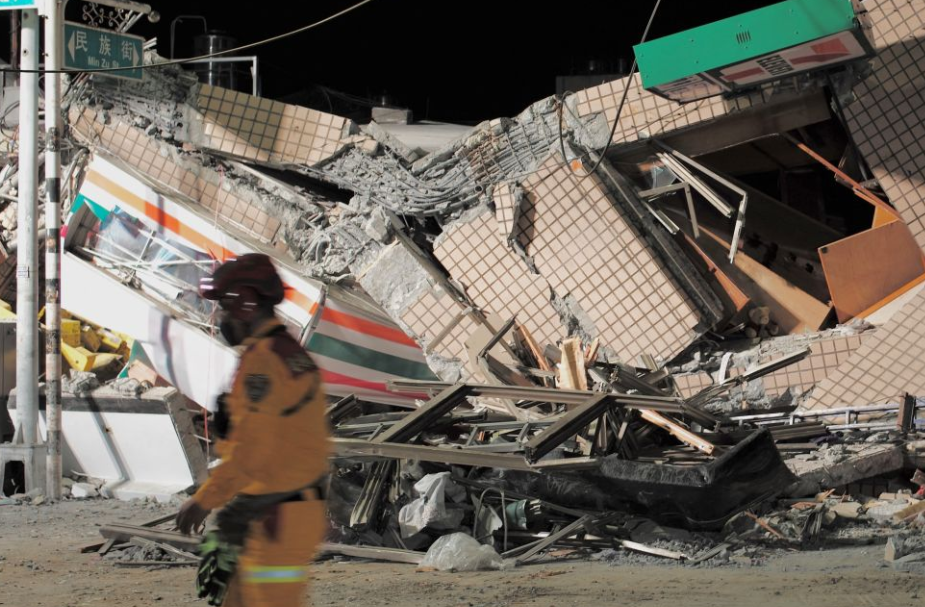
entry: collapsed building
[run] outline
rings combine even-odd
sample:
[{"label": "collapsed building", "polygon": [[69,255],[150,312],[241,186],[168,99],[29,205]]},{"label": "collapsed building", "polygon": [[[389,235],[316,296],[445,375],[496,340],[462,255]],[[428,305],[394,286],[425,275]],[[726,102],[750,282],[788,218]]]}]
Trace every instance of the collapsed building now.
[{"label": "collapsed building", "polygon": [[[257,250],[273,256],[287,285],[287,301],[278,309],[291,330],[316,357],[334,403],[329,414],[344,465],[339,499],[344,540],[413,549],[398,528],[399,495],[427,494],[438,489],[404,486],[430,470],[408,471],[418,463],[451,465],[455,481],[483,492],[494,486],[578,518],[518,555],[569,539],[580,527],[602,534],[608,523],[588,510],[644,510],[657,519],[686,526],[714,528],[747,508],[788,490],[795,498],[918,465],[916,449],[883,448],[860,467],[855,458],[834,474],[783,464],[780,455],[806,454],[834,431],[897,429],[908,436],[919,428],[915,395],[925,393],[925,1],[828,2],[847,24],[777,60],[814,67],[781,74],[756,65],[727,76],[735,87],[692,76],[647,86],[645,71],[556,99],[542,99],[513,118],[487,121],[457,137],[455,130],[430,132],[426,151],[417,144],[429,126],[393,129],[200,83],[176,65],[146,70],[144,81],[75,77],[68,88],[65,105],[72,145],[62,230],[62,307],[81,325],[64,356],[75,371],[87,372],[104,367],[94,354],[118,354],[121,378],[167,384],[201,409],[210,409],[234,366],[235,354],[216,333],[211,303],[198,298],[196,286],[219,263],[238,254]],[[75,469],[112,480],[124,496],[177,491],[202,478],[206,464],[190,435],[208,444],[198,407],[165,406],[158,444],[132,444],[138,423],[112,434],[108,446],[84,438],[91,422],[115,428],[117,418],[152,412],[152,405],[105,408],[103,423],[81,400],[107,400],[88,387],[65,400],[64,431]],[[175,474],[116,464],[120,451],[173,445]],[[0,295],[8,302],[15,287],[15,203],[6,203],[0,236],[9,254],[0,266]],[[16,149],[9,152],[0,185],[5,200],[16,186]],[[120,335],[118,346],[95,345],[93,335]],[[740,46],[759,33],[737,32]]]}]

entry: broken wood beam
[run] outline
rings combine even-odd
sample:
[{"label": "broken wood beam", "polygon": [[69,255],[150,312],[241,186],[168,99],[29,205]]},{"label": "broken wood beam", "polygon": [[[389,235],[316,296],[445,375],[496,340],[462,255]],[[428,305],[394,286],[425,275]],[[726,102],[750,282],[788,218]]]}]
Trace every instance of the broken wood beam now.
[{"label": "broken wood beam", "polygon": [[716,448],[712,443],[703,438],[672,420],[654,411],[644,411],[640,411],[640,416],[647,421],[666,430],[676,438],[682,442],[708,455],[712,455]]},{"label": "broken wood beam", "polygon": [[586,390],[588,389],[585,365],[585,360],[581,345],[581,341],[578,337],[562,340],[561,346],[562,358],[560,365],[560,386],[569,389]]},{"label": "broken wood beam", "polygon": [[524,449],[527,459],[532,463],[537,461],[599,417],[615,404],[614,394],[601,393],[587,400],[563,416],[552,425],[534,437],[525,445]]},{"label": "broken wood beam", "polygon": [[535,359],[537,364],[541,370],[551,372],[552,368],[549,363],[548,360],[531,334],[524,325],[518,323],[516,330],[520,337],[523,343]]},{"label": "broken wood beam", "polygon": [[854,180],[823,157],[803,143],[799,141],[788,133],[780,133],[784,138],[831,171],[836,176],[851,186],[855,194],[859,197],[873,205],[880,210],[889,214],[897,219],[902,220],[902,218],[898,211],[875,195],[869,190]]},{"label": "broken wood beam", "polygon": [[447,387],[404,419],[373,439],[373,443],[400,443],[409,441],[445,414],[464,402],[466,397],[472,393],[471,387],[466,384],[455,384]]}]

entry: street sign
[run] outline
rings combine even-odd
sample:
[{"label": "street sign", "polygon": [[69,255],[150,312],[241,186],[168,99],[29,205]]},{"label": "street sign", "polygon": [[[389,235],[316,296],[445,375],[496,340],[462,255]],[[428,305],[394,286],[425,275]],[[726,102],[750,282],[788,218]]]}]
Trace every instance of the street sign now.
[{"label": "street sign", "polygon": [[39,0],[0,0],[0,10],[25,10],[38,8]]},{"label": "street sign", "polygon": [[89,27],[77,23],[65,22],[64,53],[64,66],[69,69],[86,70],[105,68],[127,68],[116,71],[103,72],[104,75],[138,80],[143,78],[142,64],[144,39],[139,36],[129,35],[113,31]]}]

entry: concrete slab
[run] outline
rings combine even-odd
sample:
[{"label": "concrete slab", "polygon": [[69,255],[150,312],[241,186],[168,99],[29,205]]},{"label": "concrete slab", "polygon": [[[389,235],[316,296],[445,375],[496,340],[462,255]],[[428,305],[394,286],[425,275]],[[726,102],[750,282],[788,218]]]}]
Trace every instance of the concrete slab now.
[{"label": "concrete slab", "polygon": [[852,482],[898,470],[903,467],[903,451],[900,446],[888,444],[864,444],[862,445],[838,445],[819,451],[814,459],[793,458],[785,461],[789,469],[799,480],[788,488],[786,492],[789,496],[799,497],[812,495],[831,488],[843,486]]}]

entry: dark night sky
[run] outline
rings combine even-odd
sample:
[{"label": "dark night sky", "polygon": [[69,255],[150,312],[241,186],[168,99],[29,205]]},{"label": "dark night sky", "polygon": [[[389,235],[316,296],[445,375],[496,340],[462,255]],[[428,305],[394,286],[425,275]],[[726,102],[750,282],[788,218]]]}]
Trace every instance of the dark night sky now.
[{"label": "dark night sky", "polygon": [[[555,76],[579,73],[591,58],[613,66],[621,58],[632,59],[631,46],[638,42],[655,1],[631,2],[624,0],[543,3],[536,0],[471,0],[464,2],[425,0],[375,0],[355,11],[305,33],[246,52],[259,55],[265,97],[279,98],[318,84],[356,96],[376,98],[385,91],[399,104],[413,109],[415,118],[473,123],[488,118],[515,115],[534,101],[555,93]],[[159,54],[169,56],[171,22],[179,15],[204,15],[210,29],[224,30],[243,45],[306,25],[356,3],[350,0],[299,0],[286,2],[234,3],[198,0],[148,2],[163,15],[159,24],[138,23],[131,32],[149,37],[157,35]],[[717,1],[663,0],[650,33],[652,39],[773,3],[768,0]],[[189,19],[176,25],[176,56],[192,54],[192,37],[202,32],[201,23]],[[78,19],[70,13],[81,3],[71,2],[68,19]]]}]

